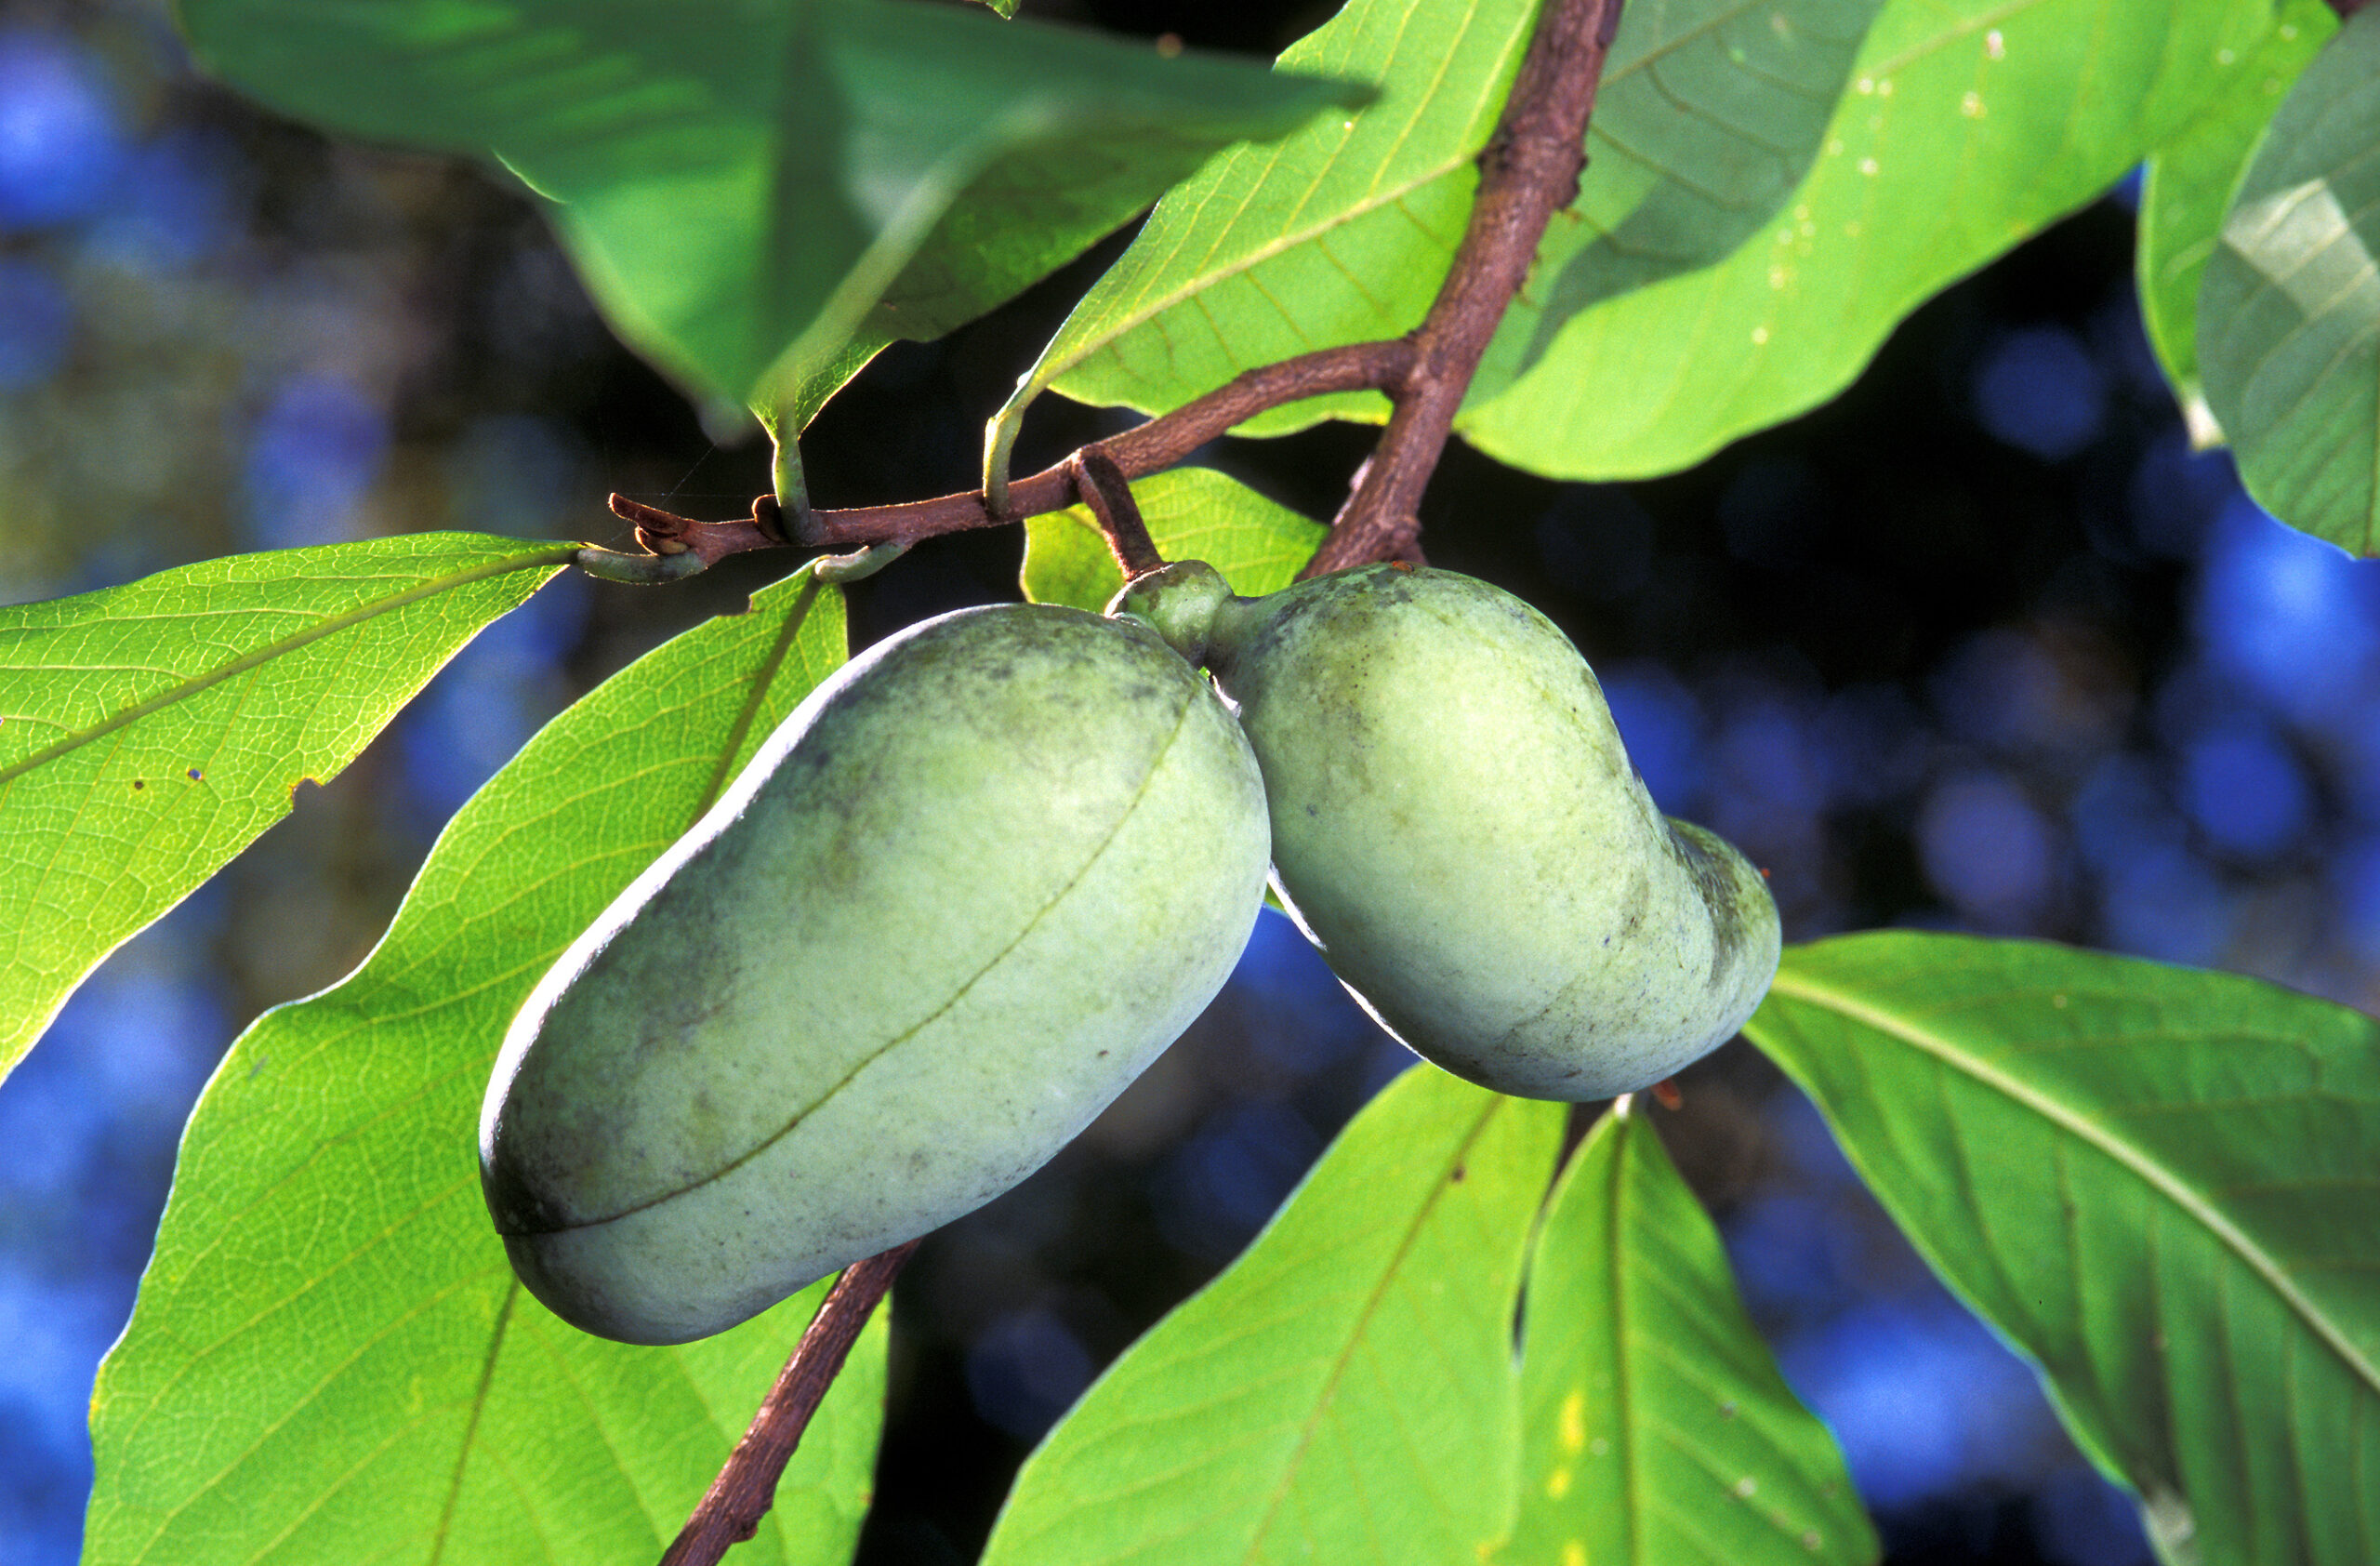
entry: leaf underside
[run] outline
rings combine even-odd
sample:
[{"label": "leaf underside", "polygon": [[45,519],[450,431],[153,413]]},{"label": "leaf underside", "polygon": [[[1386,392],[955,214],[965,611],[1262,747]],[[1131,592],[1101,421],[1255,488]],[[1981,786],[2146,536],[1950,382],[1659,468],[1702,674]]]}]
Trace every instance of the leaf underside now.
[{"label": "leaf underside", "polygon": [[1925,1257],[1969,1303],[2040,1367],[2059,1409],[2086,1452],[2141,1497],[2151,1533],[2171,1557],[2223,1566],[2279,1561],[2345,1566],[2380,1557],[2380,1025],[2358,1013],[2236,975],[2184,970],[2045,945],[1894,932],[1850,936],[1792,950],[1748,1035],[1816,1099],[1851,1160]]},{"label": "leaf underside", "polygon": [[567,561],[572,547],[443,532],[219,559],[91,593],[0,609],[0,1074],[24,1055],[70,993],[112,949],[160,916],[290,810],[296,787],[334,777],[473,634],[529,596]]},{"label": "leaf underside", "polygon": [[[442,835],[380,948],[341,986],[261,1016],[234,1045],[192,1118],[155,1252],[126,1335],[102,1367],[92,1411],[97,1472],[85,1559],[106,1563],[370,1560],[497,1566],[656,1559],[732,1447],[820,1293],[817,1288],[723,1335],[675,1349],[631,1347],[589,1337],[556,1320],[515,1283],[479,1193],[475,1131],[487,1073],[510,1015],[555,955],[694,818],[797,700],[843,659],[841,599],[804,576],[659,648],[557,718],[459,812]],[[868,1496],[882,1379],[881,1327],[861,1345],[803,1442],[750,1559],[809,1561],[846,1555]]]},{"label": "leaf underside", "polygon": [[[998,422],[996,459],[1012,439],[1025,402],[1048,386],[1080,400],[1162,412],[1250,367],[1322,347],[1401,335],[1421,321],[1461,239],[1476,179],[1473,159],[1490,133],[1537,14],[1526,0],[1411,7],[1400,0],[1358,0],[1283,56],[1280,64],[1377,84],[1382,104],[1349,120],[1324,119],[1274,145],[1223,155],[1167,197],[1125,257],[1077,308]],[[1596,299],[1723,257],[1778,207],[1816,154],[1831,104],[1880,0],[1641,0],[1626,8],[1601,87],[1581,193],[1541,246],[1537,277],[1515,306],[1488,375],[1505,379],[1539,352],[1561,321]],[[1373,393],[1347,393],[1269,412],[1246,425],[1244,433],[1280,433],[1330,415],[1378,418],[1385,404]]]},{"label": "leaf underside", "polygon": [[1862,1566],[1878,1559],[1879,1541],[1860,1506],[1831,1433],[1792,1396],[1739,1298],[1718,1232],[1644,1118],[1620,1108],[1597,1122],[1557,1187],[1534,1248],[1524,1315],[1522,1492],[1518,1525],[1495,1559],[1502,1566],[1583,1560],[1618,1566],[1756,1566],[1762,1562],[1826,1562]]},{"label": "leaf underside", "polygon": [[847,0],[721,0],[695,26],[668,0],[496,0],[467,6],[325,5],[317,0],[182,0],[179,20],[206,66],[271,106],[336,131],[499,162],[540,193],[588,288],[625,338],[705,399],[783,415],[856,335],[867,343],[935,337],[1012,296],[1128,219],[1219,147],[1287,131],[1327,104],[1360,101],[1349,88],[1214,58],[1165,59],[1147,46],[1003,20],[972,9]]},{"label": "leaf underside", "polygon": [[2217,246],[2230,198],[2285,93],[2339,23],[2324,0],[2284,0],[2278,21],[2241,76],[2188,129],[2148,160],[2139,209],[2136,274],[2143,317],[2153,350],[2188,418],[2195,443],[2205,447],[2221,440],[2199,378],[2196,341],[2197,301],[2207,263]]},{"label": "leaf underside", "polygon": [[2304,71],[2281,104],[2223,220],[2219,244],[2207,263],[2198,300],[2199,364],[2210,405],[2235,449],[2243,484],[2261,505],[2284,521],[2362,556],[2380,553],[2380,13],[2367,7],[2352,16]]},{"label": "leaf underside", "polygon": [[1516,1395],[1510,1366],[1512,1310],[1527,1228],[1552,1165],[1563,1117],[1556,1107],[1500,1098],[1423,1065],[1410,1069],[1359,1115],[1248,1254],[1117,1360],[1024,1467],[985,1552],[985,1566],[1233,1561],[1436,1562],[1473,1560],[1507,1525],[1516,1455]]}]

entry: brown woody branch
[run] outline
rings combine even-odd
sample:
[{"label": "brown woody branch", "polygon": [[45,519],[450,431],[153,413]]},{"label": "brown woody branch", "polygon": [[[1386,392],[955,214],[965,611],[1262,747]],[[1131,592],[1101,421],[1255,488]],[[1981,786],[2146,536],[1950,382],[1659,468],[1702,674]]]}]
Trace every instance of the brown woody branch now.
[{"label": "brown woody branch", "polygon": [[[1402,382],[1412,361],[1411,344],[1396,339],[1327,349],[1245,372],[1223,387],[1149,422],[1082,448],[1108,458],[1128,481],[1170,468],[1236,425],[1272,408],[1316,396],[1363,390],[1393,391]],[[1010,485],[1010,511],[998,516],[986,511],[981,491],[892,506],[814,512],[792,530],[801,543],[843,549],[861,542],[910,541],[937,534],[1010,523],[1068,505],[1075,489],[1071,458]]]},{"label": "brown woody branch", "polygon": [[1105,458],[1127,481],[1168,469],[1230,428],[1272,408],[1315,396],[1365,390],[1395,392],[1413,360],[1412,346],[1403,340],[1361,343],[1324,350],[1245,372],[1216,391],[1125,432],[1087,445],[1068,458],[1010,485],[1011,511],[1002,515],[990,511],[980,490],[880,507],[814,511],[786,523],[773,496],[756,498],[751,518],[714,524],[685,518],[615,494],[609,502],[615,514],[636,524],[637,542],[656,555],[695,552],[708,564],[730,554],[790,543],[837,550],[888,543],[906,546],[940,534],[1010,524],[1066,506],[1075,498],[1077,459],[1093,454]]},{"label": "brown woody branch", "polygon": [[1527,277],[1549,220],[1576,199],[1585,162],[1584,138],[1623,0],[1548,0],[1498,126],[1479,158],[1481,177],[1466,232],[1428,314],[1410,338],[1416,354],[1382,437],[1357,477],[1323,545],[1301,575],[1313,576],[1366,563],[1411,555],[1419,528],[1418,505],[1485,351]]},{"label": "brown woody branch", "polygon": [[661,1566],[714,1566],[733,1545],[752,1538],[772,1505],[782,1473],[869,1317],[919,1242],[913,1241],[853,1265],[833,1285],[735,1449],[662,1559]]}]

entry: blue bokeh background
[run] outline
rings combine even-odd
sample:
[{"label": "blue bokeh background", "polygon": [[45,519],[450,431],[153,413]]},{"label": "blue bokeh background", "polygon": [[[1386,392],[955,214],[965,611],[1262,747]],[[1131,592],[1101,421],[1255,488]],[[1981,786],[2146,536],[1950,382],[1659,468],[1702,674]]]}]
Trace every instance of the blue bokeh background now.
[{"label": "blue bokeh background", "polygon": [[[1920,312],[1843,404],[1655,485],[1551,485],[1452,452],[1427,517],[1435,558],[1507,584],[1555,616],[1594,658],[1633,753],[1663,808],[1713,825],[1769,869],[1792,939],[1886,923],[2075,940],[2169,962],[2231,966],[2369,1008],[2380,985],[2380,576],[2274,521],[2244,496],[2223,455],[2194,454],[2148,353],[2129,294],[2122,192]],[[152,7],[0,7],[0,496],[12,535],[0,601],[86,591],[205,556],[442,526],[618,540],[598,502],[607,488],[724,516],[766,484],[757,446],[715,447],[668,388],[613,347],[532,213],[488,178],[444,163],[331,146],[251,113],[198,80]],[[126,1319],[167,1189],[178,1128],[228,1041],[259,1009],[332,983],[366,951],[442,823],[540,724],[612,669],[762,579],[742,562],[718,581],[655,597],[565,577],[470,644],[362,759],[212,883],[106,962],[0,1093],[0,1566],[60,1566],[75,1558],[91,1464],[83,1419],[95,1366]],[[901,1290],[895,1409],[867,1559],[967,1560],[1014,1463],[1112,1354],[1247,1242],[1349,1113],[1410,1060],[1352,1004],[1292,927],[1266,913],[1230,987],[1192,1033],[1046,1174],[930,1243]],[[1842,1161],[1810,1107],[1739,1045],[1690,1074],[1664,1134],[1719,1218],[1747,1300],[1795,1387],[1830,1421],[1899,1559],[2126,1566],[2149,1558],[2128,1504],[2073,1453],[2027,1368],[1933,1281]],[[945,344],[889,352],[819,425],[811,464],[823,500],[858,504],[966,487],[978,422],[1098,260]],[[925,551],[853,596],[861,642],[934,609],[1011,594],[1014,540],[987,537]],[[1208,455],[1314,514],[1327,514],[1362,437],[1329,430]],[[1253,7],[1171,24],[1198,42],[1275,48],[1280,18]],[[1060,411],[1030,436],[1051,455],[1109,428],[1091,410]]]}]

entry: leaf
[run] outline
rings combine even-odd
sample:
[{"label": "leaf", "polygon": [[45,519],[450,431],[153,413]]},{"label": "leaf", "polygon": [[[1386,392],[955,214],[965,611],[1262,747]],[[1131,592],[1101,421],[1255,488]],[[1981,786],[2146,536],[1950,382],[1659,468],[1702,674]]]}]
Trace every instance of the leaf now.
[{"label": "leaf", "polygon": [[1146,46],[1001,20],[971,9],[846,0],[730,0],[692,16],[669,0],[478,0],[469,6],[284,0],[182,0],[180,20],[206,66],[273,107],[339,132],[499,160],[540,194],[592,293],[629,343],[712,400],[777,409],[853,338],[932,338],[1007,299],[1128,219],[1222,145],[1282,134],[1350,90],[1216,59],[1164,59]]},{"label": "leaf", "polygon": [[1901,317],[1935,292],[2103,191],[2247,74],[2249,58],[2272,21],[2268,0],[1890,0],[1866,39],[1817,162],[1777,219],[1719,264],[1615,297],[1569,317],[1533,365],[1507,386],[1496,383],[1527,322],[1508,321],[1456,430],[1496,458],[1554,478],[1617,480],[1684,470],[1734,438],[1813,408],[1850,384]]},{"label": "leaf", "polygon": [[[403,1561],[481,1565],[656,1559],[735,1441],[818,1291],[713,1339],[673,1350],[622,1347],[569,1329],[520,1290],[483,1208],[475,1156],[478,1110],[501,1032],[535,981],[576,933],[688,824],[800,697],[843,658],[841,599],[803,575],[656,650],[551,722],[449,822],[379,949],[338,988],[264,1015],[235,1044],[192,1115],[157,1245],[126,1334],[101,1369],[92,1420],[98,1475],[86,1546],[90,1562]],[[881,1334],[855,1356],[802,1445],[753,1559],[815,1561],[847,1555],[868,1492],[883,1360]]]},{"label": "leaf", "polygon": [[[1463,233],[1476,178],[1473,160],[1490,134],[1537,15],[1528,0],[1474,0],[1417,7],[1402,0],[1352,0],[1336,19],[1280,56],[1280,65],[1379,85],[1382,105],[1349,120],[1325,118],[1273,146],[1224,153],[1165,198],[1125,256],[1078,307],[994,425],[994,467],[1002,468],[1025,403],[1050,386],[1079,400],[1158,411],[1187,402],[1245,369],[1317,348],[1402,335],[1421,320]],[[1809,164],[1860,34],[1882,0],[1635,0],[1623,11],[1589,136],[1590,163],[1578,201],[1549,236],[1530,294],[1550,298],[1549,321],[1607,292],[1719,258],[1774,212]],[[1386,405],[1375,393],[1322,398],[1272,412],[1242,427],[1242,433],[1280,433],[1330,415],[1379,418]]]},{"label": "leaf", "polygon": [[[1486,393],[1542,356],[1570,317],[1601,300],[1725,259],[1778,212],[1814,162],[1860,47],[1884,0],[1667,0],[1667,4],[1627,10],[1591,126],[1590,156],[1601,166],[1565,220],[1557,219],[1540,247],[1530,280],[1500,327],[1501,347],[1482,368]],[[1632,38],[1627,20],[1637,20],[1646,36]]]},{"label": "leaf", "polygon": [[1879,1543],[1855,1495],[1831,1433],[1792,1396],[1739,1301],[1717,1232],[1648,1125],[1621,1100],[1589,1134],[1559,1185],[1535,1246],[1524,1314],[1522,1501],[1518,1525],[1497,1557],[1499,1562],[1749,1566],[1761,1561],[1874,1562]]},{"label": "leaf", "polygon": [[472,634],[525,599],[571,558],[575,547],[448,532],[214,560],[78,597],[0,607],[0,1075],[23,1056],[73,990],[111,950],[169,909],[289,810],[296,785],[333,777]]},{"label": "leaf", "polygon": [[1524,1241],[1555,1152],[1563,1118],[1559,1107],[1499,1097],[1421,1065],[1409,1070],[1356,1117],[1246,1255],[1119,1358],[1027,1462],[986,1546],[985,1566],[1290,1560],[1467,1562],[1508,1526],[1515,1466],[1515,1386],[1510,1368],[1514,1310]]},{"label": "leaf", "polygon": [[[1181,468],[1162,471],[1132,484],[1132,493],[1158,551],[1170,560],[1200,559],[1214,566],[1239,595],[1253,597],[1285,589],[1316,549],[1328,530],[1212,469]],[[1078,506],[1029,519],[1022,585],[1028,599],[1103,612],[1123,583],[1123,575],[1088,508]]]},{"label": "leaf", "polygon": [[2356,1012],[2248,979],[2034,944],[1889,932],[1795,948],[1747,1033],[1818,1102],[1854,1164],[1938,1273],[2039,1367],[2082,1446],[2136,1493],[2169,1559],[2345,1566],[2380,1559],[2380,1025]]},{"label": "leaf", "polygon": [[2380,15],[2367,7],[2348,20],[2305,71],[2276,114],[2224,220],[2220,246],[2209,259],[2199,298],[2200,366],[2210,405],[2235,448],[2242,482],[2258,503],[2284,521],[2360,555],[2380,554]]},{"label": "leaf", "polygon": [[2184,410],[2195,445],[2204,450],[2222,442],[2198,378],[2196,318],[2200,286],[2232,195],[2281,98],[2320,47],[2337,30],[2337,20],[2323,0],[2283,0],[2279,21],[2228,92],[2178,138],[2157,152],[2148,162],[2139,207],[2136,269],[2143,317],[2150,343]]}]

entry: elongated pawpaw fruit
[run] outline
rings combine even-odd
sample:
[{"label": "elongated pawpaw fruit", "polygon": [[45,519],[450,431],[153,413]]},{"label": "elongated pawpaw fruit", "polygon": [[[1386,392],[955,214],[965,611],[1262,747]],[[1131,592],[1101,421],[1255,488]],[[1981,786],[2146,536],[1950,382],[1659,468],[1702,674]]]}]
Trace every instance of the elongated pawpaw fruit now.
[{"label": "elongated pawpaw fruit", "polygon": [[879,645],[809,696],[706,817],[625,892],[539,983],[506,1038],[482,1114],[481,1158],[485,1197],[518,1272],[541,1301],[586,1330],[634,1343],[681,1342],[723,1330],[837,1267],[944,1224],[1005,1190],[1046,1161],[1191,1021],[1224,981],[1254,922],[1269,854],[1261,781],[1242,733],[1205,680],[1143,626],[1061,608],[1011,604],[942,616]]},{"label": "elongated pawpaw fruit", "polygon": [[[1170,634],[1203,652],[1257,752],[1269,797],[1277,892],[1351,992],[1417,1052],[1466,1079],[1513,1095],[1582,1101],[1645,1088],[1731,1038],[1760,1002],[1780,953],[1778,911],[1760,874],[1729,844],[1701,828],[1663,817],[1629,759],[1592,670],[1556,627],[1511,594],[1459,573],[1379,565],[1320,577],[1262,599],[1225,598]],[[1212,589],[1185,569],[1185,591],[1151,579],[1140,592],[1202,608]]]}]

